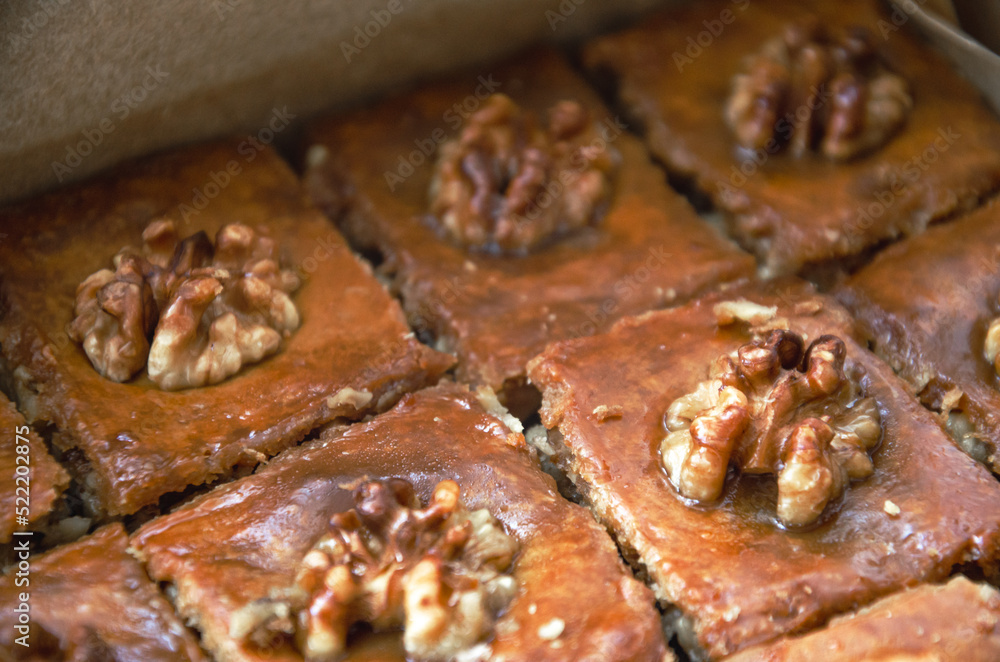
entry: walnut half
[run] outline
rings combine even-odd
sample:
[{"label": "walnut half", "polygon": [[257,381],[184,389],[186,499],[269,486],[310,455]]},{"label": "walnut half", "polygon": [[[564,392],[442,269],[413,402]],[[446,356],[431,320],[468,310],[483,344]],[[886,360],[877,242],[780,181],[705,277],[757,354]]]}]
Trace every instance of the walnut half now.
[{"label": "walnut half", "polygon": [[274,241],[243,224],[227,224],[218,231],[214,245],[202,231],[181,240],[172,221],[157,220],[143,231],[143,248],[124,247],[114,258],[115,272],[104,268],[87,278],[78,288],[74,319],[69,328],[70,337],[81,344],[92,364],[104,376],[118,382],[128,381],[145,367],[150,379],[166,390],[218,383],[244,367],[278,351],[282,340],[299,326],[299,314],[289,295],[300,285],[293,271],[281,268]]},{"label": "walnut half", "polygon": [[989,363],[994,366],[994,370],[1000,375],[1000,317],[993,319],[988,328],[984,344],[984,354]]},{"label": "walnut half", "polygon": [[491,632],[496,615],[512,600],[517,585],[509,573],[519,545],[486,510],[467,511],[460,500],[459,486],[451,480],[438,483],[428,505],[422,508],[410,483],[401,479],[362,483],[354,492],[355,508],[333,516],[329,530],[304,557],[293,585],[247,605],[231,617],[230,634],[235,638],[260,647],[291,639],[307,661],[327,662],[340,659],[346,653],[348,632],[355,623],[365,622],[377,631],[401,629],[408,659],[447,660],[474,646]]},{"label": "walnut half", "polygon": [[777,328],[717,360],[711,378],[699,384],[693,392],[672,402],[664,419],[668,433],[660,445],[660,458],[671,482],[682,496],[701,503],[720,499],[731,463],[745,474],[778,474],[777,518],[784,526],[801,527],[817,521],[829,503],[841,495],[851,480],[867,478],[875,471],[868,453],[878,444],[882,433],[880,414],[875,399],[863,396],[857,379],[845,375],[846,347],[837,336],[821,336],[806,348],[801,335]]},{"label": "walnut half", "polygon": [[119,382],[128,380],[145,366],[149,350],[149,338],[155,328],[158,313],[152,289],[146,277],[149,266],[141,257],[126,256],[119,260],[115,272],[105,268],[92,274],[78,287],[75,306],[75,317],[67,331],[71,339],[81,344],[92,365],[104,377]]},{"label": "walnut half", "polygon": [[541,129],[534,118],[503,94],[489,96],[481,109],[471,115],[458,138],[442,144],[430,191],[430,207],[445,233],[457,243],[469,249],[515,254],[528,252],[574,230],[597,223],[607,209],[612,193],[612,180],[619,158],[615,150],[598,136],[586,110],[576,101],[561,101],[550,109],[547,125]]},{"label": "walnut half", "polygon": [[832,160],[848,160],[881,146],[905,123],[913,104],[907,82],[888,68],[865,28],[855,26],[835,36],[814,18],[789,24],[782,36],[766,43],[761,51],[747,60],[746,70],[735,76],[725,111],[727,121],[741,147],[754,150],[787,147],[797,157],[813,150]]}]

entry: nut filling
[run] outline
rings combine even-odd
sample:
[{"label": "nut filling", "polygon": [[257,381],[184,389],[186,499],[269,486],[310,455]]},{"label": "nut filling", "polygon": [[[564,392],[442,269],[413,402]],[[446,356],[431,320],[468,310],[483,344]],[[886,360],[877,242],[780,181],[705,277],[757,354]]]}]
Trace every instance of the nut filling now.
[{"label": "nut filling", "polygon": [[760,52],[748,58],[745,71],[735,76],[725,111],[726,119],[740,146],[751,150],[787,148],[797,157],[814,150],[831,160],[847,160],[881,146],[904,124],[913,103],[906,81],[891,71],[879,55],[869,32],[861,27],[853,27],[838,35],[830,34],[816,19],[789,24],[782,36],[767,42]]},{"label": "nut filling", "polygon": [[869,454],[881,440],[882,430],[879,408],[873,398],[863,396],[858,376],[845,374],[846,347],[837,336],[821,336],[806,349],[801,335],[781,329],[770,331],[716,361],[711,378],[699,384],[695,391],[672,402],[664,418],[668,433],[660,445],[660,460],[676,490],[684,497],[699,502],[712,502],[722,496],[730,463],[744,474],[777,474],[777,518],[784,527],[801,527],[817,522],[829,503],[839,497],[852,479],[864,479],[875,470]]},{"label": "nut filling", "polygon": [[171,390],[219,383],[244,367],[279,351],[282,340],[299,326],[299,314],[289,295],[301,284],[294,272],[280,267],[276,243],[243,224],[229,224],[219,229],[214,246],[203,231],[181,240],[172,221],[152,222],[143,232],[143,248],[125,247],[112,259],[116,270],[103,269],[89,276],[77,289],[73,323],[68,328],[69,337],[81,345],[93,366],[103,376],[119,383],[129,380],[145,367],[150,379],[163,389]]},{"label": "nut filling", "polygon": [[251,603],[232,616],[230,636],[255,646],[268,647],[290,639],[308,661],[338,660],[345,654],[349,629],[364,622],[376,631],[403,629],[403,643],[409,659],[449,660],[487,639],[500,612],[506,608],[516,591],[515,579],[509,574],[518,546],[486,509],[468,512],[459,499],[459,486],[451,480],[438,483],[427,507],[422,509],[410,482],[400,479],[363,483],[354,491],[355,509],[332,516],[329,532],[305,555],[292,587],[272,591],[268,597]]},{"label": "nut filling", "polygon": [[431,210],[448,236],[467,249],[512,254],[524,254],[577,229],[596,224],[608,209],[612,193],[612,180],[620,157],[598,134],[585,109],[575,101],[560,101],[549,110],[547,127],[539,128],[535,117],[521,109],[508,96],[497,94],[488,98],[481,109],[471,115],[459,138],[442,144],[430,190]]}]

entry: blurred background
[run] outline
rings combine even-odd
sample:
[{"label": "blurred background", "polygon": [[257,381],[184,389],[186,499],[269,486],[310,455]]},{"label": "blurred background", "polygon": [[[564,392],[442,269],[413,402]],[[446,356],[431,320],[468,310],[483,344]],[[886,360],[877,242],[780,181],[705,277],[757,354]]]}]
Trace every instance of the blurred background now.
[{"label": "blurred background", "polygon": [[[392,89],[448,70],[480,65],[540,41],[567,43],[615,27],[652,8],[680,0],[322,0],[166,0],[156,3],[86,0],[17,0],[0,3],[0,203],[82,178],[122,160],[170,146],[236,132],[256,132],[276,122],[291,128],[279,137],[287,141],[305,116],[356,104]],[[970,77],[995,76],[984,84],[1000,96],[1000,64],[984,61],[983,49],[949,27],[958,15],[988,44],[1000,40],[1000,0],[964,0],[953,10],[948,0],[907,0],[897,3],[938,41],[954,40],[954,57]]]}]

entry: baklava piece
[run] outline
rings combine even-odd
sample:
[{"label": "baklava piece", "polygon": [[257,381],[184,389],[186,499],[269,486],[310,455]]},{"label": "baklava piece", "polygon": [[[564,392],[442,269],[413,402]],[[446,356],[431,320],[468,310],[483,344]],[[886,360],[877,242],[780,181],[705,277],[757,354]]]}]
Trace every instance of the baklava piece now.
[{"label": "baklava piece", "polygon": [[14,531],[24,531],[47,528],[49,516],[56,507],[63,491],[69,482],[69,476],[49,454],[44,443],[30,427],[12,402],[0,393],[0,435],[4,436],[0,448],[0,475],[3,481],[0,491],[0,544],[11,542]]},{"label": "baklava piece", "polygon": [[668,188],[643,148],[558,54],[542,50],[495,69],[487,76],[470,75],[423,87],[413,93],[315,124],[309,133],[306,180],[312,196],[359,247],[384,255],[383,271],[391,276],[413,327],[434,340],[438,348],[458,355],[458,379],[495,389],[516,415],[537,409],[538,393],[523,387],[525,363],[553,340],[590,335],[623,316],[679,303],[717,284],[752,274],[754,263],[697,217],[687,203]]},{"label": "baklava piece", "polygon": [[200,629],[206,646],[220,661],[368,659],[373,650],[392,660],[660,660],[668,657],[651,593],[627,573],[610,538],[585,509],[561,499],[552,480],[534,465],[517,422],[501,408],[492,392],[448,384],[407,396],[392,410],[367,423],[327,431],[318,439],[286,452],[256,474],[230,483],[139,529],[131,543],[156,580],[171,584],[181,614]]},{"label": "baklava piece", "polygon": [[708,0],[669,11],[622,32],[594,40],[583,49],[584,66],[600,81],[613,87],[630,117],[640,126],[652,151],[674,176],[708,197],[725,215],[730,233],[759,256],[770,274],[791,273],[806,268],[817,274],[852,266],[881,243],[923,231],[929,223],[970,208],[1000,186],[1000,125],[983,103],[978,92],[925,43],[910,34],[910,26],[900,27],[877,0],[750,2],[746,0]]},{"label": "baklava piece", "polygon": [[911,386],[925,405],[940,413],[941,421],[958,444],[976,459],[1000,474],[1000,378],[998,374],[1000,347],[1000,206],[992,203],[959,221],[931,229],[925,234],[900,243],[883,252],[845,283],[837,295],[854,313],[876,353],[883,357]]},{"label": "baklava piece", "polygon": [[750,646],[819,626],[829,618],[911,585],[946,577],[957,564],[979,564],[987,574],[996,572],[1000,546],[1000,486],[987,471],[959,450],[890,368],[858,343],[852,320],[842,307],[798,280],[737,287],[702,298],[683,307],[623,320],[605,335],[554,344],[529,364],[529,377],[543,392],[542,422],[549,428],[548,448],[599,519],[613,531],[627,558],[648,577],[681,642],[693,655],[716,659]]},{"label": "baklava piece", "polygon": [[0,658],[35,662],[50,661],[82,662],[86,661],[131,660],[174,662],[203,662],[205,658],[193,633],[186,628],[146,575],[141,565],[126,552],[128,538],[120,523],[101,528],[88,537],[38,556],[25,552],[22,560],[10,567],[0,582]]},{"label": "baklava piece", "polygon": [[858,612],[832,620],[826,628],[804,636],[783,639],[768,646],[752,648],[729,658],[727,662],[852,662],[859,660],[961,660],[965,662],[992,662],[1000,658],[1000,594],[993,586],[973,583],[961,575],[941,586],[923,585],[885,598]]},{"label": "baklava piece", "polygon": [[318,210],[309,205],[292,171],[269,149],[246,151],[250,144],[226,141],[178,151],[130,165],[100,179],[0,211],[0,225],[8,235],[0,245],[0,344],[27,419],[55,426],[53,441],[79,484],[87,510],[100,517],[130,514],[157,502],[162,495],[230,476],[298,442],[313,429],[333,419],[355,419],[389,408],[402,394],[436,381],[452,360],[421,345],[413,336],[399,307]]}]

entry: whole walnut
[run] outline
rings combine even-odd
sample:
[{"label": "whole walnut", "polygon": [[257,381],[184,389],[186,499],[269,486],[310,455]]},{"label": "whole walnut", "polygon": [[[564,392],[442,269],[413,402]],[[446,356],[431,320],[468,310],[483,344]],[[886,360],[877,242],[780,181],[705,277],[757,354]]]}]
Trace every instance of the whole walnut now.
[{"label": "whole walnut", "polygon": [[613,189],[612,182],[619,158],[615,149],[598,136],[586,110],[576,101],[561,101],[550,109],[547,125],[539,127],[536,119],[503,94],[490,96],[480,109],[471,115],[458,138],[442,144],[430,190],[430,209],[446,236],[465,248],[517,255],[533,251],[574,230],[596,224],[609,206]]},{"label": "whole walnut", "polygon": [[730,96],[724,113],[739,145],[751,150],[787,148],[797,157],[813,151],[836,161],[848,160],[877,148],[889,140],[905,123],[913,104],[908,84],[902,77],[891,71],[875,46],[869,32],[863,27],[852,27],[834,35],[814,17],[789,24],[782,36],[766,43],[760,52],[747,59],[745,70],[734,77]]},{"label": "whole walnut", "polygon": [[219,228],[214,245],[203,231],[181,239],[172,220],[156,220],[144,230],[142,248],[124,247],[114,258],[115,271],[103,269],[89,276],[77,290],[75,317],[68,330],[71,339],[81,344],[92,364],[104,376],[118,382],[127,381],[146,368],[150,379],[166,390],[218,383],[244,367],[278,351],[283,340],[300,325],[299,313],[289,295],[300,285],[297,275],[281,266],[274,241],[245,225],[233,223]]},{"label": "whole walnut", "polygon": [[846,349],[843,340],[831,335],[819,337],[806,348],[803,337],[786,329],[774,329],[740,347],[735,353],[718,358],[711,378],[699,384],[694,391],[673,401],[664,418],[668,433],[660,445],[660,461],[680,495],[699,502],[710,502],[721,498],[731,464],[744,474],[776,474],[778,483],[777,518],[784,526],[805,526],[818,520],[829,503],[841,495],[851,480],[867,478],[875,469],[868,454],[879,442],[882,434],[880,412],[874,399],[863,395],[858,379],[845,374]]},{"label": "whole walnut", "polygon": [[307,660],[322,662],[339,660],[346,652],[350,627],[363,622],[377,631],[401,629],[408,660],[449,660],[479,643],[490,634],[496,617],[512,599],[517,587],[509,572],[519,545],[486,510],[468,511],[461,502],[459,486],[451,480],[438,483],[427,506],[422,508],[411,484],[402,478],[362,483],[354,491],[355,508],[332,517],[329,530],[304,557],[292,587],[280,588],[240,609],[230,620],[230,636],[263,648],[290,639]]}]

